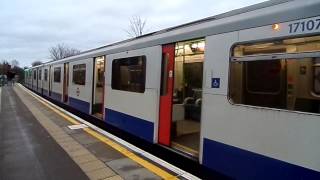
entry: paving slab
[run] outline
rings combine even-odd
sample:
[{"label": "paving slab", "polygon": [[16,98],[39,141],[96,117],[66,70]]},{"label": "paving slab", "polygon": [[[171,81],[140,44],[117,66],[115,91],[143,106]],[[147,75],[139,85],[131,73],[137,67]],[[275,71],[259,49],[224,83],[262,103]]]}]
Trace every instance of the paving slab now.
[{"label": "paving slab", "polygon": [[94,143],[99,142],[99,140],[89,135],[85,132],[80,132],[82,133],[72,134],[70,135],[75,139],[81,144],[85,146],[87,146]]},{"label": "paving slab", "polygon": [[137,163],[128,158],[121,158],[123,159],[119,159],[108,162],[106,164],[109,166],[122,177],[127,180],[148,179],[162,179],[141,166]]},{"label": "paving slab", "polygon": [[92,144],[91,144],[87,146],[88,150],[90,151],[102,161],[105,162],[107,162],[118,159],[126,157],[124,155],[110,147],[101,142],[97,142]]},{"label": "paving slab", "polygon": [[90,179],[95,179],[100,180],[108,178],[114,177],[117,175],[109,168],[102,168],[100,169],[99,169],[89,172],[88,175]]}]

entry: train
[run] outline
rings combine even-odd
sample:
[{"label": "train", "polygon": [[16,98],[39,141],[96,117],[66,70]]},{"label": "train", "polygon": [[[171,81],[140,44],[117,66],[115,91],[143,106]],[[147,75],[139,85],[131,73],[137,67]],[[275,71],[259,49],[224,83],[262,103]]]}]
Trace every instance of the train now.
[{"label": "train", "polygon": [[42,95],[65,104],[79,111],[98,118],[106,123],[153,144],[158,144],[195,158],[202,166],[235,179],[320,179],[320,12],[320,0],[278,0],[265,2],[141,36],[83,52],[78,55],[32,67],[25,70],[25,86]]}]

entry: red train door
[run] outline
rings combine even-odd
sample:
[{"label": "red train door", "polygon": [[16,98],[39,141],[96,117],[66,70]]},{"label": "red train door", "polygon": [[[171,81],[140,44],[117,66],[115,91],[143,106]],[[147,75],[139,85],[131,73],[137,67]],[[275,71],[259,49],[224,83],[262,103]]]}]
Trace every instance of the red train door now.
[{"label": "red train door", "polygon": [[172,110],[172,102],[173,88],[174,80],[173,76],[174,68],[175,48],[175,44],[167,44],[169,45],[165,45],[162,47],[162,51],[161,82],[160,100],[159,121],[159,129],[158,138],[159,136],[158,142],[163,145],[170,146],[171,138],[171,132]]}]

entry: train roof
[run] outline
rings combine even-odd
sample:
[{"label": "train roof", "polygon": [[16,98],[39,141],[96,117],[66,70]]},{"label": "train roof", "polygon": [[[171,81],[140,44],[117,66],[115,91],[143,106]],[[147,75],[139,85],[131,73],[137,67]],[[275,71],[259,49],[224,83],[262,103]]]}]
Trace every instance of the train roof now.
[{"label": "train roof", "polygon": [[311,17],[319,15],[320,4],[320,0],[306,0],[302,1],[298,0],[272,0],[234,10],[224,13],[199,20],[173,27],[150,33],[134,38],[129,39],[111,44],[85,51],[84,51],[77,55],[56,61],[51,61],[35,67],[40,67],[46,64],[54,64],[66,61],[72,61],[82,59],[91,58],[107,54],[111,54],[126,51],[175,42],[203,37],[211,35],[230,32],[262,26],[275,23],[276,22],[282,22]]}]

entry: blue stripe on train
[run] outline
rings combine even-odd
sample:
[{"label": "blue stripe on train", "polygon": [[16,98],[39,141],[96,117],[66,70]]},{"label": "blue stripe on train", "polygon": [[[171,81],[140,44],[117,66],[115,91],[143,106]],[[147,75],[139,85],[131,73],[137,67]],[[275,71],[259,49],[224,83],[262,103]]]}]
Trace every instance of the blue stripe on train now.
[{"label": "blue stripe on train", "polygon": [[235,147],[228,145],[204,138],[203,157],[203,165],[209,168],[236,179],[264,179],[268,180],[273,179],[320,179],[320,172],[315,171],[275,159],[251,152]]},{"label": "blue stripe on train", "polygon": [[132,116],[106,108],[105,111],[105,118],[106,122],[123,130],[129,133],[139,137],[147,141],[152,142],[153,142],[154,128],[154,124],[151,122]]},{"label": "blue stripe on train", "polygon": [[85,101],[80,100],[75,98],[69,97],[69,105],[74,108],[82,112],[89,114],[90,112],[90,103]]},{"label": "blue stripe on train", "polygon": [[58,93],[52,91],[51,94],[51,96],[49,96],[53,99],[57,101],[61,101],[61,99],[62,95]]}]

